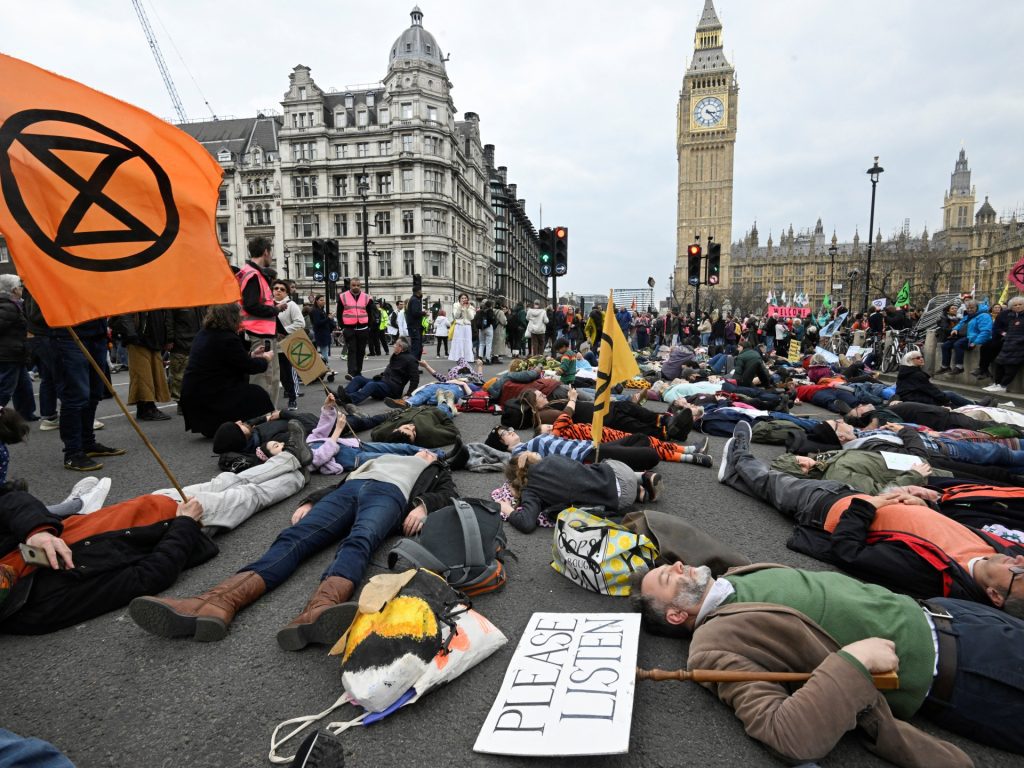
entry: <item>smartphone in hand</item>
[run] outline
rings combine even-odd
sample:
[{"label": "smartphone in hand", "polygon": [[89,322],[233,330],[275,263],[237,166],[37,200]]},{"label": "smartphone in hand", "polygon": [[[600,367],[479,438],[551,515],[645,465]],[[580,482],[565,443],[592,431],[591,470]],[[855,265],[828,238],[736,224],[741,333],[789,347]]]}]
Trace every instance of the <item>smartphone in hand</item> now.
[{"label": "smartphone in hand", "polygon": [[[46,553],[42,548],[36,547],[21,543],[19,549],[25,562],[29,564],[47,568],[52,568]],[[62,571],[67,567],[58,556],[58,563]]]}]

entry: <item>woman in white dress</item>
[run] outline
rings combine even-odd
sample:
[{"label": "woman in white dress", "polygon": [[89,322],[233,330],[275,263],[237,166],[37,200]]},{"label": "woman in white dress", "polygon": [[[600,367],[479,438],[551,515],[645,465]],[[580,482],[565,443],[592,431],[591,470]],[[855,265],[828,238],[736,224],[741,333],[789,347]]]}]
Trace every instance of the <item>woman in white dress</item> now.
[{"label": "woman in white dress", "polygon": [[462,359],[469,361],[474,359],[474,352],[472,334],[472,323],[476,313],[475,308],[470,304],[468,295],[463,293],[459,295],[459,300],[453,310],[451,321],[455,327],[452,339],[451,349],[447,359],[454,361]]}]

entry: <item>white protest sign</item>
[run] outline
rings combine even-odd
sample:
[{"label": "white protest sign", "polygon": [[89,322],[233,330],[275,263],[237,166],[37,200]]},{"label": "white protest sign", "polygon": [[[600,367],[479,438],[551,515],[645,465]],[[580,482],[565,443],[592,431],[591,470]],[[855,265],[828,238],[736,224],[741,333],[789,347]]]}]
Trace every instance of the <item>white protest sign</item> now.
[{"label": "white protest sign", "polygon": [[530,756],[619,754],[628,752],[640,625],[639,613],[586,614],[534,613],[511,659],[501,688],[473,747],[476,752]]},{"label": "white protest sign", "polygon": [[896,471],[906,472],[910,470],[912,466],[920,462],[920,458],[914,455],[900,454],[884,451],[879,451],[883,458],[888,469]]}]

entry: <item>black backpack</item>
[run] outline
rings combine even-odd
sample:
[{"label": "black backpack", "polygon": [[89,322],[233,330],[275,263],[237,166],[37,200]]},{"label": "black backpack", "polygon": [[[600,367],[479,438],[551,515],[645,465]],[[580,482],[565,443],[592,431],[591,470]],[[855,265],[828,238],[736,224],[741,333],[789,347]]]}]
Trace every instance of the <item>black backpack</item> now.
[{"label": "black backpack", "polygon": [[219,455],[218,462],[218,467],[221,471],[228,472],[239,473],[250,468],[257,466],[262,463],[255,455],[228,451]]},{"label": "black backpack", "polygon": [[508,580],[502,557],[507,543],[499,507],[495,502],[478,499],[453,499],[452,505],[436,510],[427,516],[418,539],[403,538],[388,554],[388,567],[392,570],[405,570],[409,567],[425,568],[442,576],[452,587],[472,596],[499,590]]},{"label": "black backpack", "polygon": [[531,429],[535,426],[533,410],[519,398],[509,398],[502,407],[500,423],[504,426],[512,427],[517,430],[526,429]]}]

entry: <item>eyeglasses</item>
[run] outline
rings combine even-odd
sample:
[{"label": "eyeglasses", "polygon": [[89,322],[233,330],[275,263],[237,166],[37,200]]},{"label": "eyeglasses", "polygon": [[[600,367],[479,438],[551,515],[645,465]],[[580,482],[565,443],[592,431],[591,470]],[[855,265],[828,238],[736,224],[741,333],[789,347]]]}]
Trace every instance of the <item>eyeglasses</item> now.
[{"label": "eyeglasses", "polygon": [[1017,577],[1024,573],[1024,566],[1014,565],[1008,567],[1008,568],[1012,575],[1006,592],[1006,597],[1009,597],[1012,592],[1013,584]]},{"label": "eyeglasses", "polygon": [[286,288],[282,286],[276,286],[272,289],[275,291],[286,291]]}]

